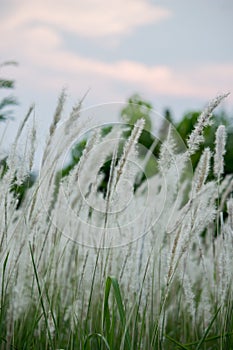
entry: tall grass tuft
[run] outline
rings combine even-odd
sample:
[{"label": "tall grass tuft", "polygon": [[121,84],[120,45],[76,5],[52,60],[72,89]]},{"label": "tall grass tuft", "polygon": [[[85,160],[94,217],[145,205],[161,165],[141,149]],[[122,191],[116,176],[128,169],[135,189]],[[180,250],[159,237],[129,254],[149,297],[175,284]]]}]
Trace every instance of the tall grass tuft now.
[{"label": "tall grass tuft", "polygon": [[[219,96],[211,102],[201,115],[187,142],[189,148],[182,153],[171,129],[160,148],[160,155],[154,175],[139,183],[146,165],[141,159],[138,141],[144,125],[143,119],[137,122],[128,139],[124,143],[125,125],[116,124],[104,135],[96,124],[82,118],[80,105],[74,108],[69,118],[63,120],[62,113],[66,95],[62,91],[51,127],[38,176],[19,206],[17,195],[12,189],[30,176],[34,158],[36,131],[33,120],[22,154],[18,154],[18,145],[21,141],[25,126],[30,122],[31,108],[21,126],[9,154],[6,169],[0,169],[0,307],[0,337],[1,349],[206,349],[233,349],[233,273],[233,209],[232,192],[233,176],[224,177],[225,130],[222,125],[217,129],[214,162],[215,179],[209,179],[212,155],[209,149],[205,149],[193,176],[189,170],[189,156],[195,152],[203,140],[203,129],[210,124],[212,110],[228,95]],[[64,178],[58,176],[69,148],[88,128],[88,141],[79,161]],[[106,194],[101,189],[104,163],[111,161],[109,180]]]}]

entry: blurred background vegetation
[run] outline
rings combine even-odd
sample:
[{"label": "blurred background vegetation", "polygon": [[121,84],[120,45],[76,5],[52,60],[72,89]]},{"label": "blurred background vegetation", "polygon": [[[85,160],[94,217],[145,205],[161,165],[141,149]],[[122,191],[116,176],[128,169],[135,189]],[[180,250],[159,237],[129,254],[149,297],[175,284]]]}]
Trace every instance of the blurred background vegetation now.
[{"label": "blurred background vegetation", "polygon": [[[12,107],[16,106],[18,103],[18,101],[15,96],[11,94],[7,94],[7,96],[2,96],[0,97],[0,121],[5,121],[5,120],[13,117],[13,112]],[[1,95],[4,95],[5,92],[10,90],[11,92],[15,87],[15,81],[11,79],[5,78],[1,76],[0,77],[0,89]],[[13,61],[8,61],[1,64],[0,65],[0,74],[2,70],[3,66],[13,65],[17,65],[17,63]]]},{"label": "blurred background vegetation", "polygon": [[[128,100],[126,106],[120,111],[119,119],[129,125],[128,130],[122,135],[126,140],[130,134],[137,120],[143,117],[145,120],[145,126],[138,143],[144,146],[144,151],[140,152],[141,157],[145,157],[147,151],[150,149],[155,158],[158,158],[161,141],[155,140],[153,133],[153,120],[155,113],[153,116],[153,107],[151,103],[141,98],[140,94],[133,94]],[[197,152],[191,158],[193,169],[195,170],[202,152],[205,147],[209,147],[211,151],[214,151],[215,143],[215,133],[219,125],[222,124],[226,126],[227,134],[227,142],[225,158],[225,174],[233,174],[233,137],[232,120],[233,116],[227,115],[223,110],[213,115],[213,124],[205,129],[205,141]],[[186,145],[187,139],[196,123],[197,119],[201,112],[196,110],[187,112],[181,117],[179,121],[175,121],[169,108],[164,110],[163,115],[168,122],[172,123]],[[17,98],[11,94],[6,96],[0,96],[0,122],[4,122],[10,118],[12,119],[14,114],[12,108],[18,104]],[[67,175],[70,171],[79,161],[86,144],[87,140],[84,139],[79,143],[75,145],[71,152],[71,159],[68,165],[63,168],[58,174],[58,179]],[[30,174],[27,181],[20,186],[11,188],[18,197],[20,204],[24,197],[26,189],[32,185],[36,178],[35,174]],[[15,88],[15,80],[0,77],[0,92],[11,91]],[[102,170],[104,177],[103,182],[99,190],[105,193],[109,174],[111,161],[107,161]],[[152,176],[157,170],[154,162],[151,161],[153,157],[149,157],[146,167],[146,172],[147,176]],[[7,65],[17,65],[17,62],[9,61],[0,65],[0,74],[2,68]],[[161,127],[159,140],[163,140],[167,130]],[[6,157],[0,161],[4,173],[7,166]],[[102,135],[106,134],[111,130],[111,126],[103,128]],[[118,158],[123,150],[123,143],[118,152]],[[142,182],[145,178],[145,174],[140,180]],[[213,177],[213,173],[210,173],[210,177]]]},{"label": "blurred background vegetation", "polygon": [[[152,155],[148,160],[145,171],[146,176],[151,176],[157,172],[156,165],[152,158],[158,159],[161,142],[164,139],[167,132],[165,124],[161,126],[159,133],[159,140],[156,140],[153,134],[153,118],[156,116],[153,113],[153,107],[151,103],[142,99],[139,94],[134,94],[128,99],[126,107],[122,109],[119,117],[123,122],[128,124],[129,130],[122,135],[127,139],[128,138],[137,120],[143,117],[145,120],[145,126],[138,143],[144,146],[144,151],[140,149],[140,156],[144,158],[147,151],[151,149]],[[233,174],[233,140],[232,117],[228,115],[223,111],[214,114],[212,118],[213,124],[205,129],[204,134],[205,140],[198,150],[191,158],[193,169],[194,171],[204,148],[209,147],[212,152],[214,152],[215,144],[215,134],[218,126],[222,124],[226,126],[227,134],[227,139],[225,159],[225,174]],[[163,115],[168,122],[172,123],[185,144],[188,137],[196,124],[198,117],[202,111],[190,111],[184,114],[178,122],[174,120],[171,112],[168,108],[164,111]],[[86,139],[74,146],[71,155],[71,162],[59,173],[62,177],[67,175],[72,168],[78,163],[86,144]],[[107,184],[108,176],[110,169],[110,161],[105,164],[102,170],[105,175],[104,180],[100,189],[105,192]],[[103,135],[110,131],[111,127],[103,129]],[[214,177],[212,170],[210,172],[209,179]],[[119,158],[123,148],[122,146],[118,155]],[[141,179],[142,182],[145,178],[145,174]]]}]

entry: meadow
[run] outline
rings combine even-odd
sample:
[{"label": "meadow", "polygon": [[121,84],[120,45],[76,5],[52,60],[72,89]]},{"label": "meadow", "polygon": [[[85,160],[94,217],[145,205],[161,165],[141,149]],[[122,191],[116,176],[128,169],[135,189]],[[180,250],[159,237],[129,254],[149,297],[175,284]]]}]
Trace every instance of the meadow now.
[{"label": "meadow", "polygon": [[[190,159],[203,142],[205,128],[211,124],[212,112],[227,95],[218,96],[210,102],[200,115],[186,144],[182,143],[174,128],[168,123],[160,148],[160,155],[155,160],[151,149],[145,151],[138,141],[145,125],[143,117],[136,122],[127,141],[123,136],[128,126],[116,122],[105,134],[95,118],[91,119],[82,118],[81,105],[74,108],[68,118],[63,118],[64,95],[61,95],[50,128],[38,175],[20,203],[16,189],[26,182],[33,168],[36,146],[36,129],[32,107],[20,126],[14,142],[9,151],[5,166],[1,162],[0,175],[0,305],[0,337],[1,349],[112,349],[116,350],[151,349],[233,349],[232,273],[233,259],[233,175],[224,175],[224,158],[226,141],[226,131],[223,125],[218,127],[215,139],[215,153],[205,148],[194,173]],[[87,142],[79,161],[66,176],[59,176],[76,139],[88,134]],[[110,165],[106,191],[101,190],[104,179],[103,167],[107,161]],[[156,169],[153,175],[147,173],[148,160]]]}]

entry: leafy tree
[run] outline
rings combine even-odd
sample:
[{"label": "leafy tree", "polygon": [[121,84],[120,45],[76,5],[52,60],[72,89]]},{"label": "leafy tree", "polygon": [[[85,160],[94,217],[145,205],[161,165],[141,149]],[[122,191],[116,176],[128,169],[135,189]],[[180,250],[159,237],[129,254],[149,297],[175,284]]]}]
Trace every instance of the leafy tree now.
[{"label": "leafy tree", "polygon": [[134,94],[129,98],[127,102],[127,107],[123,108],[120,114],[122,119],[127,123],[131,125],[134,125],[137,121],[139,119],[143,117],[145,120],[145,130],[151,132],[152,127],[151,114],[153,107],[151,103],[147,101],[144,101],[138,94]]},{"label": "leafy tree", "polygon": [[[139,144],[143,146],[140,150],[139,156],[145,157],[147,153],[151,148],[152,154],[148,159],[145,167],[145,171],[146,175],[144,173],[141,179],[141,182],[147,178],[153,175],[157,172],[157,164],[154,160],[159,156],[160,141],[155,139],[152,133],[152,129],[153,127],[152,123],[153,117],[152,118],[153,106],[149,101],[143,100],[139,94],[133,94],[128,100],[125,108],[123,108],[120,114],[122,120],[130,125],[130,129],[128,133],[125,133],[125,137],[128,138],[137,120],[143,118],[145,122],[144,130],[143,130],[139,139]],[[139,183],[136,187],[141,184]]]},{"label": "leafy tree", "polygon": [[[144,149],[140,149],[140,154],[143,158],[153,144],[155,139],[152,133],[152,115],[153,107],[151,103],[142,99],[139,94],[134,94],[128,99],[127,104],[121,111],[120,118],[129,125],[129,130],[123,134],[125,140],[128,138],[137,120],[143,117],[145,120],[145,127],[139,139],[139,143],[144,146]],[[225,158],[225,173],[228,174],[233,172],[233,131],[230,127],[230,118],[223,112],[220,113],[213,115],[213,125],[205,129],[205,140],[198,151],[191,157],[192,164],[194,169],[196,168],[202,152],[205,147],[209,147],[213,152],[215,145],[215,132],[220,124],[226,125],[228,133],[227,148]],[[197,111],[191,111],[185,114],[179,122],[175,123],[173,120],[172,115],[169,109],[165,109],[164,114],[167,121],[172,123],[185,143],[188,137],[191,133],[201,112]],[[84,140],[75,145],[71,153],[71,161],[67,167],[63,168],[59,174],[59,176],[66,176],[73,167],[78,163],[86,144],[86,140]],[[146,165],[146,175],[151,176],[156,173],[157,170],[153,155],[158,158],[161,142],[158,142],[152,151],[154,153],[149,158]],[[111,161],[107,161],[101,170],[104,175],[104,179],[99,189],[100,191],[105,192],[106,190],[109,174]],[[161,126],[160,133],[160,139],[163,140],[167,132],[167,124],[165,123]],[[111,130],[111,127],[106,127],[101,130],[103,135],[107,133]],[[123,149],[124,142],[120,144],[118,155],[119,157]],[[145,176],[144,174],[140,181],[145,181]],[[209,177],[213,177],[212,172]]]},{"label": "leafy tree", "polygon": [[137,120],[143,118],[145,121],[145,125],[141,135],[139,139],[139,143],[145,147],[145,152],[151,147],[154,141],[154,138],[151,133],[152,129],[152,113],[153,107],[151,103],[142,99],[139,94],[134,94],[129,98],[127,102],[127,107],[123,108],[120,114],[122,120],[130,126],[130,130],[125,134],[125,138],[129,136]]},{"label": "leafy tree", "polygon": [[[12,109],[9,109],[12,107],[18,104],[18,102],[16,98],[12,95],[9,95],[0,99],[0,121],[4,121],[8,118],[12,118]],[[11,79],[0,77],[0,89],[5,90],[11,90],[15,88],[15,81]],[[0,69],[5,66],[8,65],[17,65],[17,63],[13,61],[10,61],[0,64]]]},{"label": "leafy tree", "polygon": [[[120,142],[118,152],[118,159],[121,156],[125,142],[130,135],[133,128],[138,119],[144,118],[145,122],[145,126],[143,130],[139,139],[139,143],[145,147],[140,149],[139,156],[144,157],[147,152],[151,147],[155,139],[151,133],[152,129],[152,112],[153,108],[151,103],[142,99],[138,94],[134,94],[128,99],[127,104],[120,112],[120,117],[124,123],[128,124],[128,130],[123,133],[124,141]],[[79,161],[85,148],[87,140],[85,139],[75,145],[71,152],[71,160],[69,164],[60,171],[57,175],[57,183],[61,177],[67,176],[72,169]],[[109,177],[110,172],[111,160],[108,160],[101,169],[103,176],[103,180],[98,190],[106,194],[107,185]],[[154,161],[152,156],[147,160],[146,171],[147,176],[152,176],[156,171],[156,165]],[[103,136],[110,132],[112,128],[111,125],[103,128],[101,132]],[[157,144],[154,149],[153,152],[154,155],[158,156],[159,150],[159,144]],[[138,184],[134,184],[136,189],[140,184],[147,177],[143,175]]]},{"label": "leafy tree", "polygon": [[[5,121],[8,119],[13,119],[13,112],[12,107],[18,105],[18,101],[16,97],[10,94],[0,99],[0,121]],[[19,207],[25,196],[27,189],[31,187],[35,180],[35,174],[31,173],[28,177],[24,182],[24,183],[20,185],[16,185],[14,181],[12,185],[11,190],[18,199],[18,207]],[[13,90],[15,87],[15,81],[11,79],[0,77],[0,88],[2,91],[7,90]],[[0,159],[1,176],[3,176],[7,170],[7,155],[2,159]],[[8,61],[0,64],[0,72],[2,67],[11,65],[12,66],[17,66],[17,63],[14,61]]]},{"label": "leafy tree", "polygon": [[[204,143],[200,147],[200,148],[191,158],[192,163],[194,170],[197,165],[201,155],[204,148],[209,147],[214,153],[215,143],[215,134],[218,127],[221,124],[226,126],[227,135],[226,152],[224,159],[225,159],[225,174],[229,174],[233,172],[233,129],[229,126],[231,126],[231,122],[230,117],[223,111],[217,114],[215,113],[212,118],[213,124],[205,129],[204,133],[205,139]],[[189,112],[185,114],[181,120],[175,125],[178,132],[184,141],[186,143],[187,138],[190,134],[193,128],[196,123],[197,119],[201,112],[197,111],[192,111],[194,112]],[[213,177],[213,173],[210,173],[210,176]]]}]

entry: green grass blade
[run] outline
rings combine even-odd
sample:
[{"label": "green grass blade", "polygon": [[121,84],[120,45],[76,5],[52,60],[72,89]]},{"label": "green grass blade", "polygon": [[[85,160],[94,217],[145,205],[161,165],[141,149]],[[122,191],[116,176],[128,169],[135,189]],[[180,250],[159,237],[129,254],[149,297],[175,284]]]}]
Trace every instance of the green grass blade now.
[{"label": "green grass blade", "polygon": [[221,308],[221,305],[217,310],[211,321],[204,334],[203,337],[202,337],[197,345],[196,350],[199,350],[204,342],[205,342],[207,336],[217,316]]},{"label": "green grass blade", "polygon": [[118,309],[119,314],[121,323],[123,328],[125,331],[125,337],[126,341],[127,349],[131,350],[131,344],[129,335],[127,330],[125,330],[126,324],[126,320],[125,311],[123,305],[120,289],[118,281],[115,277],[112,277],[108,276],[106,282],[105,288],[104,305],[104,320],[106,319],[109,324],[110,320],[109,315],[110,315],[109,311],[108,302],[111,286],[113,287],[114,296],[115,298]]},{"label": "green grass blade", "polygon": [[88,342],[89,340],[90,342],[91,338],[95,337],[99,338],[103,341],[106,346],[107,349],[110,350],[110,347],[105,337],[99,333],[91,333],[93,334],[89,334],[86,338],[84,344],[84,350],[86,349]]},{"label": "green grass blade", "polygon": [[[7,348],[18,350],[18,348],[11,344],[6,345],[9,347]],[[4,342],[6,344],[7,344],[7,340],[5,338],[1,337],[0,336],[0,340]]]},{"label": "green grass blade", "polygon": [[3,305],[5,296],[6,289],[5,291],[5,277],[6,267],[9,255],[9,252],[8,252],[5,259],[3,264],[2,279],[1,294],[1,313],[3,309]]},{"label": "green grass blade", "polygon": [[96,274],[97,269],[100,253],[100,248],[99,248],[97,253],[94,269],[92,277],[92,280],[91,285],[89,298],[88,303],[87,313],[86,317],[85,328],[87,329],[89,313],[90,313],[91,304],[94,287],[94,285]]},{"label": "green grass blade", "polygon": [[180,349],[189,350],[189,348],[176,340],[167,335],[165,335],[166,338],[178,346]]},{"label": "green grass blade", "polygon": [[41,305],[44,317],[47,330],[48,334],[48,336],[51,348],[53,348],[53,345],[51,333],[49,327],[47,316],[44,303],[43,300],[42,292],[41,287],[39,281],[39,277],[38,275],[36,266],[33,254],[32,248],[30,242],[29,244],[30,252],[32,260],[33,268],[36,280],[38,290],[39,294],[40,300]]},{"label": "green grass blade", "polygon": [[[229,337],[233,336],[233,332],[229,332],[221,335],[217,335],[210,337],[206,338],[204,342],[206,343],[209,342],[220,339],[227,337]],[[196,345],[200,342],[198,341],[200,340],[189,343],[185,344],[183,344],[187,347]]]}]

